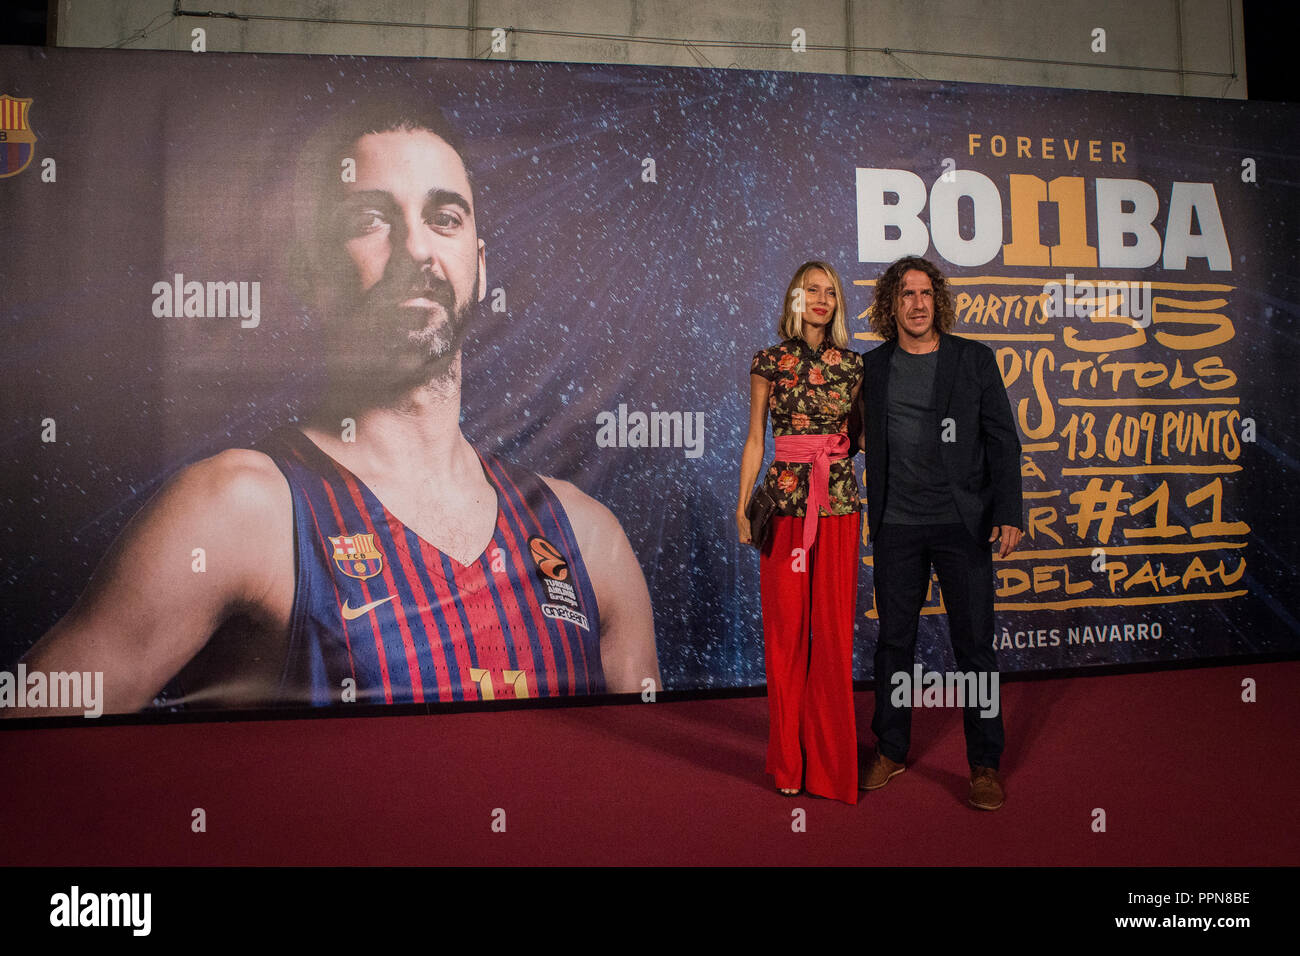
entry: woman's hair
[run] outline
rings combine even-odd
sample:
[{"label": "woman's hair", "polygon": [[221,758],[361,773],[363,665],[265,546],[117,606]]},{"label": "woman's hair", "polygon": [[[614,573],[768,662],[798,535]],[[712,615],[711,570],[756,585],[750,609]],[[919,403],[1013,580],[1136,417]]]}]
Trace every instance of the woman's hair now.
[{"label": "woman's hair", "polygon": [[954,325],[955,315],[948,283],[943,274],[931,262],[919,257],[907,257],[894,261],[876,283],[874,297],[869,313],[871,328],[887,342],[898,337],[897,316],[896,312],[899,291],[906,273],[914,270],[924,272],[930,279],[933,287],[934,325],[939,332],[948,333]]},{"label": "woman's hair", "polygon": [[786,291],[778,327],[778,333],[782,339],[798,338],[802,336],[802,314],[795,312],[793,307],[795,291],[802,288],[808,272],[819,268],[829,276],[835,295],[835,308],[827,333],[830,342],[837,348],[847,348],[849,342],[845,315],[846,305],[841,281],[835,269],[826,262],[818,260],[806,262],[798,268]]}]

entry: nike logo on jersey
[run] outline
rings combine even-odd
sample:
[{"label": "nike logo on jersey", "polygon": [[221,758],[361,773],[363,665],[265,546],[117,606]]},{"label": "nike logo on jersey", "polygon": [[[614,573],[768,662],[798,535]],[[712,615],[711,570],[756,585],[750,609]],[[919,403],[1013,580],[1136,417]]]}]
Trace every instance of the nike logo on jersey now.
[{"label": "nike logo on jersey", "polygon": [[370,602],[358,608],[352,608],[346,599],[341,608],[341,613],[344,620],[348,621],[353,620],[373,609],[390,601],[395,599],[398,595],[390,595],[390,596]]}]

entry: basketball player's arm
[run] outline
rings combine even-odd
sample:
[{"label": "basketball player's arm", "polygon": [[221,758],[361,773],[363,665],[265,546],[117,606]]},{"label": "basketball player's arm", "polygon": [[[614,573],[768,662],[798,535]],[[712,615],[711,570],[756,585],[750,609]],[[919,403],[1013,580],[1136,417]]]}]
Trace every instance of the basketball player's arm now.
[{"label": "basketball player's arm", "polygon": [[750,524],[746,513],[751,493],[761,468],[764,455],[768,415],[768,403],[772,383],[762,375],[750,374],[750,407],[749,428],[741,457],[739,494],[736,515],[740,543],[749,543],[751,539]]},{"label": "basketball player's arm", "polygon": [[552,478],[544,478],[568,515],[599,606],[601,660],[607,691],[611,693],[640,693],[643,689],[642,681],[649,677],[657,690],[662,687],[655,642],[653,615],[647,586],[639,563],[618,520],[609,509],[568,482]]},{"label": "basketball player's arm", "polygon": [[256,613],[275,603],[271,592],[286,573],[292,601],[293,559],[292,506],[288,486],[270,459],[256,452],[233,449],[188,467],[168,482],[127,525],[105,556],[76,605],[23,657],[29,672],[74,671],[103,672],[104,713],[132,712],[147,706],[172,677],[199,652],[227,616],[238,610]]}]

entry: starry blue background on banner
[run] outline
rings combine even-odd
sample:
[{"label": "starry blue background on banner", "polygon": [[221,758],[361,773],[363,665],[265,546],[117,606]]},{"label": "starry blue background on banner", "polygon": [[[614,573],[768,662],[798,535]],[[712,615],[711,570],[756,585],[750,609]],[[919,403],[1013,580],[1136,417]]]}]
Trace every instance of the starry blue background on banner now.
[{"label": "starry blue background on banner", "polygon": [[[37,157],[25,173],[0,183],[0,273],[4,379],[0,667],[10,664],[71,606],[114,535],[171,473],[197,458],[251,442],[301,413],[319,389],[316,330],[290,276],[294,162],[302,143],[329,117],[363,94],[426,92],[471,141],[490,291],[466,346],[463,428],[473,443],[540,472],[570,480],[610,507],[624,526],[650,585],[662,671],[669,688],[752,686],[764,681],[755,552],[736,543],[732,516],[748,412],[749,357],[773,341],[781,297],[794,267],[812,257],[840,265],[855,333],[863,333],[875,263],[857,263],[855,167],[907,168],[931,184],[949,156],[992,177],[1007,200],[1006,165],[962,153],[969,132],[1126,140],[1131,154],[1125,169],[1058,160],[1033,169],[1039,175],[1120,175],[1152,182],[1161,197],[1161,227],[1171,181],[1213,182],[1233,252],[1233,273],[1209,273],[1202,258],[1178,274],[1153,269],[1127,277],[1229,283],[1236,336],[1221,352],[1240,377],[1241,408],[1260,428],[1224,506],[1253,527],[1245,598],[1161,608],[1172,641],[999,654],[1007,670],[1300,650],[1293,573],[1299,550],[1296,358],[1299,113],[1285,105],[772,72],[581,65],[2,48],[0,91],[31,98]],[[234,320],[156,320],[150,310],[154,281],[187,278],[262,282],[261,327],[242,331]],[[689,460],[680,449],[597,448],[596,416],[624,404],[631,410],[702,411],[706,417],[705,455]],[[1106,615],[1054,611],[998,618],[1012,628],[1129,620],[1114,609]],[[933,667],[952,663],[940,616],[922,619],[921,652]],[[855,676],[868,677],[876,625],[859,614]],[[1240,182],[1241,158],[1257,160],[1258,182]],[[40,422],[55,418],[59,440],[42,444]],[[57,182],[40,181],[42,158],[57,160]],[[999,261],[952,275],[1009,272]],[[869,605],[870,570],[864,566],[859,610]],[[504,289],[506,311],[490,310],[494,289]],[[644,159],[654,160],[656,182],[642,181]]]}]

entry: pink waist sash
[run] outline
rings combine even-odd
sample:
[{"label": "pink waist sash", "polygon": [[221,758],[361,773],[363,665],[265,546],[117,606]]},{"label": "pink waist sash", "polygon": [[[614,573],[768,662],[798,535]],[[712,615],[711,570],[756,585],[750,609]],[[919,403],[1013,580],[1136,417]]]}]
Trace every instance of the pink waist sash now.
[{"label": "pink waist sash", "polygon": [[849,443],[846,433],[827,434],[776,436],[774,460],[787,462],[812,464],[803,533],[803,548],[806,557],[816,539],[819,511],[823,506],[830,512],[829,483],[829,467],[831,462],[847,458]]}]

